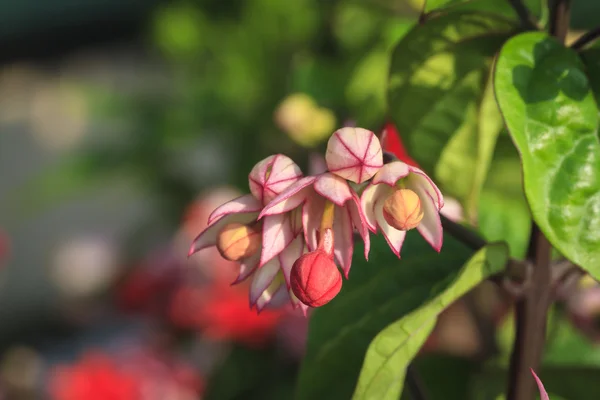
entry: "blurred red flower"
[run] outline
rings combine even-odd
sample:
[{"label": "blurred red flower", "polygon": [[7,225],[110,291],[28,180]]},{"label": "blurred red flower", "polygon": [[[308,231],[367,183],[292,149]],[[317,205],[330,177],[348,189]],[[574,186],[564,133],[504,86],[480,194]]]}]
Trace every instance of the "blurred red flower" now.
[{"label": "blurred red flower", "polygon": [[185,400],[197,399],[204,389],[204,382],[196,371],[190,367],[180,362],[173,362],[158,356],[149,349],[140,351],[126,352],[118,358],[96,351],[91,351],[87,353],[78,361],[71,365],[55,367],[50,373],[49,390],[50,395],[53,400]]},{"label": "blurred red flower", "polygon": [[49,388],[51,398],[55,400],[135,400],[141,399],[140,384],[139,379],[131,373],[119,369],[115,361],[102,353],[91,352],[84,355],[82,359],[74,365],[56,367],[51,372]]},{"label": "blurred red flower", "polygon": [[419,167],[419,166],[409,155],[405,147],[398,131],[393,123],[388,122],[385,126],[381,136],[381,145],[384,151],[389,152],[393,154],[400,160],[412,166]]},{"label": "blurred red flower", "polygon": [[188,285],[180,288],[173,297],[170,307],[170,313],[173,323],[180,327],[196,329],[201,330],[206,338],[219,341],[231,341],[244,344],[250,347],[263,347],[273,338],[277,326],[282,317],[287,311],[283,309],[270,309],[264,310],[259,314],[248,307],[248,288],[244,285],[231,286],[223,282],[217,281],[206,287]]}]

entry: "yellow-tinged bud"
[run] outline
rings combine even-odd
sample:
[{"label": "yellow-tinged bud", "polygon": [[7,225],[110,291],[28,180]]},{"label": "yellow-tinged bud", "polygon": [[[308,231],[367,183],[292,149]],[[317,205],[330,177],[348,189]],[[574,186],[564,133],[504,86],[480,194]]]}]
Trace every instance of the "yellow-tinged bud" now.
[{"label": "yellow-tinged bud", "polygon": [[232,261],[238,261],[254,254],[259,249],[261,242],[261,234],[248,226],[238,223],[232,223],[225,226],[220,232],[217,239],[217,248],[222,256],[226,259]]},{"label": "yellow-tinged bud", "polygon": [[385,219],[390,225],[396,229],[404,231],[412,229],[418,226],[423,217],[423,212],[420,199],[416,193],[409,189],[402,188],[394,191],[385,201],[383,209],[383,215]]}]

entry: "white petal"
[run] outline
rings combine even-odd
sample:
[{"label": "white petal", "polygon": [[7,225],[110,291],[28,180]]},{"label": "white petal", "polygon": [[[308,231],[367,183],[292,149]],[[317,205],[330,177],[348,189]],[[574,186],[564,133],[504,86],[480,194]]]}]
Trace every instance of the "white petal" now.
[{"label": "white petal", "polygon": [[411,173],[412,173],[408,181],[407,187],[420,187],[428,193],[430,197],[434,200],[438,211],[444,206],[444,201],[442,193],[432,180],[430,179],[428,175],[418,168],[409,166]]},{"label": "white petal", "polygon": [[283,305],[287,302],[289,302],[289,295],[283,278],[281,273],[278,273],[266,289],[262,293],[259,297],[256,302],[256,306],[259,313],[266,307],[273,308],[279,307]]},{"label": "white petal", "polygon": [[333,228],[334,230],[334,254],[347,279],[352,262],[353,248],[353,233],[352,222],[349,214],[349,210],[345,207],[335,207]]},{"label": "white petal", "polygon": [[267,216],[263,219],[262,244],[260,266],[262,266],[282,252],[291,242],[294,238],[290,223],[290,214],[288,213]]},{"label": "white petal", "polygon": [[400,258],[400,251],[406,235],[406,231],[401,231],[394,228],[388,224],[383,215],[383,206],[386,198],[382,198],[376,202],[375,207],[375,213],[379,228],[391,249]]},{"label": "white petal", "polygon": [[256,220],[258,213],[241,213],[239,214],[227,214],[220,219],[215,221],[197,236],[194,240],[187,256],[189,256],[205,248],[216,245],[218,235],[225,226],[230,223],[235,223],[248,224]]},{"label": "white petal", "polygon": [[232,285],[237,284],[243,281],[249,277],[257,268],[259,264],[260,255],[257,251],[257,253],[247,259],[243,260],[240,264],[240,268],[238,276],[234,282],[232,282]]},{"label": "white petal", "polygon": [[317,178],[314,184],[314,188],[317,193],[331,201],[340,207],[343,206],[346,201],[352,198],[352,190],[345,180],[331,173],[326,173],[317,177]]},{"label": "white petal", "polygon": [[323,197],[314,194],[308,197],[302,208],[302,221],[305,241],[308,247],[309,251],[314,251],[317,247],[317,233],[319,229],[323,213],[325,201]]},{"label": "white petal", "polygon": [[[367,261],[370,249],[370,241],[369,228],[366,219],[366,217],[361,209],[360,200],[356,194],[357,193],[353,193],[353,200],[346,203],[349,210],[352,222],[354,226],[358,231],[364,243],[364,256]],[[379,185],[387,188],[390,192],[392,190],[384,185]]]},{"label": "white petal", "polygon": [[304,239],[303,235],[298,235],[281,253],[279,256],[281,267],[283,272],[287,287],[290,288],[290,276],[292,268],[294,264],[303,254],[305,250]]},{"label": "white petal", "polygon": [[365,221],[372,232],[376,233],[377,224],[374,209],[375,204],[378,198],[383,197],[387,197],[392,190],[389,186],[382,184],[375,184],[371,183],[366,187],[361,196],[361,209],[363,214],[365,218]]},{"label": "white petal", "polygon": [[400,179],[405,177],[409,175],[410,171],[410,167],[402,161],[395,161],[384,165],[374,177],[372,181],[373,185],[374,184],[384,183],[390,186],[395,186],[396,182]]},{"label": "white petal", "polygon": [[260,202],[250,194],[236,198],[222,205],[216,209],[212,212],[208,219],[208,225],[212,224],[213,222],[227,214],[240,213],[257,213],[261,211],[262,206]]},{"label": "white petal", "polygon": [[289,211],[297,207],[304,202],[305,199],[312,190],[311,186],[315,181],[317,177],[306,177],[297,181],[285,190],[268,204],[265,207],[259,215],[258,219],[261,219],[263,216],[277,214]]},{"label": "white petal", "polygon": [[250,289],[250,304],[254,305],[260,296],[269,286],[272,282],[279,271],[280,270],[280,266],[278,258],[275,258],[263,266],[257,269],[253,277]]},{"label": "white petal", "polygon": [[436,251],[440,252],[443,242],[443,230],[438,209],[437,209],[435,200],[422,188],[413,188],[421,200],[421,204],[423,212],[423,218],[417,227],[417,229],[423,237]]}]

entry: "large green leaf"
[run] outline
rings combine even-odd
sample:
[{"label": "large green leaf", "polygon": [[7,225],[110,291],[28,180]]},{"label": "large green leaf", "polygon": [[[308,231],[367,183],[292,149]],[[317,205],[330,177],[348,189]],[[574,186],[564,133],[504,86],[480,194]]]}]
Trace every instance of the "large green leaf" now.
[{"label": "large green leaf", "polygon": [[[452,12],[466,10],[474,10],[497,14],[517,20],[518,16],[513,8],[508,1],[482,0],[425,0],[425,4],[423,10],[425,14],[433,12]],[[523,0],[526,6],[534,17],[540,17],[542,10],[542,2],[545,0]]]},{"label": "large green leaf", "polygon": [[600,278],[600,146],[598,139],[598,110],[582,62],[575,51],[565,48],[557,41],[543,33],[525,33],[511,39],[503,48],[497,61],[495,77],[495,91],[505,121],[521,157],[523,168],[525,192],[535,221],[554,246],[569,259]]},{"label": "large green leaf", "polygon": [[489,276],[502,270],[508,260],[508,248],[503,242],[488,245],[476,253],[463,267],[455,278],[436,296],[424,305],[390,325],[380,332],[371,343],[367,352],[356,390],[353,399],[397,399],[402,392],[406,368],[415,356],[431,332],[435,325],[438,315],[451,304]]},{"label": "large green leaf", "polygon": [[503,18],[466,11],[461,11],[438,16],[414,28],[399,42],[392,56],[388,90],[390,113],[403,138],[408,151],[423,169],[431,173],[444,192],[462,201],[467,207],[467,214],[473,214],[480,188],[484,179],[500,126],[496,107],[489,92],[485,91],[492,57],[508,37],[514,26]]},{"label": "large green leaf", "polygon": [[349,281],[345,281],[341,292],[331,303],[315,311],[311,318],[307,351],[299,378],[297,399],[309,399],[322,398],[348,400],[352,395],[366,351],[372,339],[386,326],[419,307],[434,294],[442,290],[469,257],[472,252],[449,235],[445,235],[442,251],[438,254],[415,232],[409,232],[405,241],[401,260],[397,259],[381,236],[374,237],[371,244],[370,261],[366,262],[362,256],[362,249],[357,246]]}]

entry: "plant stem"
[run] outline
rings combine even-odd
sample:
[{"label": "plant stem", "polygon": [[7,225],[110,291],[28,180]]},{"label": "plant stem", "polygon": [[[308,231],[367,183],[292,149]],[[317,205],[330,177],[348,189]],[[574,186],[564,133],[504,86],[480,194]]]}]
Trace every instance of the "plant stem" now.
[{"label": "plant stem", "polygon": [[410,364],[407,369],[406,378],[406,382],[409,395],[412,400],[426,400],[427,398],[426,392],[424,388],[420,378],[414,368]]},{"label": "plant stem", "polygon": [[440,214],[441,222],[444,230],[448,232],[454,237],[470,248],[474,250],[478,250],[486,245],[486,241],[474,232],[467,228],[455,222]]},{"label": "plant stem", "polygon": [[562,43],[564,43],[569,29],[570,15],[570,0],[549,0],[550,14],[550,22],[549,33],[556,38]]},{"label": "plant stem", "polygon": [[512,400],[533,400],[536,389],[535,383],[528,370],[532,368],[537,371],[540,365],[544,347],[548,307],[551,299],[551,245],[535,223],[532,230],[528,259],[533,263],[533,270],[529,287],[522,298],[516,303],[516,337],[510,363],[509,383],[507,399]]},{"label": "plant stem", "polygon": [[588,44],[599,38],[600,38],[600,27],[597,27],[593,29],[589,31],[588,31],[575,41],[571,46],[571,48],[575,50],[579,50],[586,46]]},{"label": "plant stem", "polygon": [[515,11],[518,16],[522,26],[528,30],[537,30],[537,26],[533,21],[530,14],[528,9],[522,1],[523,0],[507,0],[512,7]]}]

